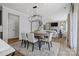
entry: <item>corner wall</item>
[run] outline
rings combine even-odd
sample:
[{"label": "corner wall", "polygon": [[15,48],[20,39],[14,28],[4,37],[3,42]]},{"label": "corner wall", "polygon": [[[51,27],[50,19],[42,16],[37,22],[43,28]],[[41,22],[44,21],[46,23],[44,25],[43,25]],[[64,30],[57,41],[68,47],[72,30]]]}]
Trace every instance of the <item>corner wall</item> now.
[{"label": "corner wall", "polygon": [[78,15],[78,4],[74,4],[74,12],[73,10],[70,14],[70,36],[71,48],[77,49],[77,29],[78,25],[77,27]]}]

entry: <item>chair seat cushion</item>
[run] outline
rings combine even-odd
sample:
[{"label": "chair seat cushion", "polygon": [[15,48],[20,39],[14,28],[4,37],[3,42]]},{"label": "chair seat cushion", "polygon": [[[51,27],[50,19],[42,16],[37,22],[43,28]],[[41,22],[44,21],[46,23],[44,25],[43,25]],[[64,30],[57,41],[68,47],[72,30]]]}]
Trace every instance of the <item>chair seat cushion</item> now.
[{"label": "chair seat cushion", "polygon": [[34,43],[38,41],[38,39],[34,39],[36,40],[27,40],[30,42]]},{"label": "chair seat cushion", "polygon": [[43,40],[42,38],[42,41],[49,42],[48,38],[44,38]]}]

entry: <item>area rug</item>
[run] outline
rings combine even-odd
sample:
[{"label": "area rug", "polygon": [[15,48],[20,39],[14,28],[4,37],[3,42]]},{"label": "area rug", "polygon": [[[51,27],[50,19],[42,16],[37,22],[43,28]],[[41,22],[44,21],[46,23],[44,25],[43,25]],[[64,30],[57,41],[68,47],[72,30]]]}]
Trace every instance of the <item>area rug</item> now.
[{"label": "area rug", "polygon": [[46,44],[42,44],[42,46],[41,50],[39,50],[38,44],[35,44],[33,53],[32,51],[32,45],[30,44],[28,49],[22,46],[21,45],[21,41],[18,42],[14,43],[11,45],[11,46],[15,48],[15,49],[21,53],[26,56],[64,56],[62,55],[67,56],[75,56],[76,55],[75,51],[68,48],[65,48],[63,45],[62,47],[60,43],[52,42],[52,47],[51,47],[49,52],[48,45]]},{"label": "area rug", "polygon": [[21,42],[19,42],[21,41],[17,42],[11,45],[12,46],[18,51],[24,55],[27,56],[57,56],[57,55],[59,51],[60,44],[54,44],[53,42],[52,46],[53,45],[50,49],[50,50],[49,52],[48,45],[47,44],[43,44],[41,49],[40,51],[38,46],[37,45],[39,44],[35,44],[33,53],[32,51],[32,47],[31,44],[30,44],[28,49],[22,46],[21,47]]}]

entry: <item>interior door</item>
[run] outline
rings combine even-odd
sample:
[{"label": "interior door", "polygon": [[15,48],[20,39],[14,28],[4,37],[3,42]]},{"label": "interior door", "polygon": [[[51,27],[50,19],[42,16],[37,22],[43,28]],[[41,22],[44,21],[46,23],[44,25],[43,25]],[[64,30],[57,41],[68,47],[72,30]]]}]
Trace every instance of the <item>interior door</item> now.
[{"label": "interior door", "polygon": [[15,38],[19,37],[19,16],[12,14],[8,14],[8,38],[11,39],[11,38]]}]

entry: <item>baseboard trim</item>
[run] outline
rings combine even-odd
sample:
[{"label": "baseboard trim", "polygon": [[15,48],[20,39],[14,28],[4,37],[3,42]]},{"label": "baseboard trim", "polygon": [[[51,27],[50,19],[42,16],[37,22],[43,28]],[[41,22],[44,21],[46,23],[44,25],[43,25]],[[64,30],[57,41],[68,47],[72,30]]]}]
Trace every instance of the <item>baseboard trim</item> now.
[{"label": "baseboard trim", "polygon": [[19,39],[19,37],[15,38],[10,38],[7,40],[14,39]]}]

